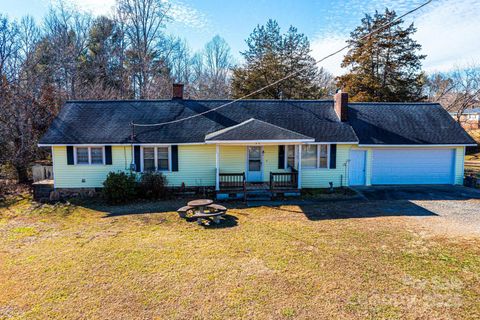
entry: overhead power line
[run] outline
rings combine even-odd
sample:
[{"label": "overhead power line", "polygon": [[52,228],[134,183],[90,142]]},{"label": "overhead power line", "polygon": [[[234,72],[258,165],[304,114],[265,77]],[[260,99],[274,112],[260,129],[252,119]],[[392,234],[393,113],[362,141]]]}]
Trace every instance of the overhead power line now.
[{"label": "overhead power line", "polygon": [[[290,78],[307,70],[308,66],[296,70],[288,75],[252,92],[216,107],[200,113],[183,118],[159,123],[147,124],[140,124],[132,122],[132,126],[143,127],[148,127],[159,126],[177,123],[198,117],[220,109],[250,97],[267,89]],[[407,16],[419,10],[432,2],[434,0],[429,0],[424,3],[405,13],[390,22],[383,25],[373,30],[367,34],[361,37],[357,42],[365,39],[381,30],[386,28]],[[354,43],[350,43],[327,55],[319,60],[316,61],[315,64],[316,65],[352,46]]]}]

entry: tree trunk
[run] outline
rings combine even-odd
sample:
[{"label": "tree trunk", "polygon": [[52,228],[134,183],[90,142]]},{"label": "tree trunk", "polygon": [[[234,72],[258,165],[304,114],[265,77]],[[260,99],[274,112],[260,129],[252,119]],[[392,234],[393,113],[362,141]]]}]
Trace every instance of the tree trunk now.
[{"label": "tree trunk", "polygon": [[20,183],[25,183],[29,182],[29,175],[28,177],[27,167],[21,166],[17,166],[15,167],[17,174],[19,184]]}]

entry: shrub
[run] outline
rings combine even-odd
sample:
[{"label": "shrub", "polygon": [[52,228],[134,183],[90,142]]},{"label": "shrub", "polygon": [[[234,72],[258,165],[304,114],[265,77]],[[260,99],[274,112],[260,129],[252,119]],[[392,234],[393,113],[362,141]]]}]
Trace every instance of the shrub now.
[{"label": "shrub", "polygon": [[109,203],[114,203],[114,204],[127,202],[132,199],[136,196],[136,180],[135,175],[122,172],[110,172],[107,177],[103,184],[103,194]]},{"label": "shrub", "polygon": [[168,195],[166,187],[167,181],[165,176],[161,173],[144,173],[141,177],[137,187],[138,187],[137,192],[139,196],[148,199],[165,199]]}]

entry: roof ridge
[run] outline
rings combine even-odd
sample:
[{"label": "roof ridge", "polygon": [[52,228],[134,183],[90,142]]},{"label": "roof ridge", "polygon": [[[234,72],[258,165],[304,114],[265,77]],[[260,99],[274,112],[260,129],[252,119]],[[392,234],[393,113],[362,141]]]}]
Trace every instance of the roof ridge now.
[{"label": "roof ridge", "polygon": [[177,102],[181,101],[194,102],[233,102],[231,101],[240,102],[307,102],[311,103],[328,102],[333,102],[333,99],[303,100],[305,99],[244,99],[236,101],[233,99],[178,99],[110,99],[106,100],[69,100],[65,101],[65,104],[70,103],[109,103],[116,102],[121,103],[144,102]]},{"label": "roof ridge", "polygon": [[243,125],[257,119],[251,118],[249,119],[232,126],[224,128],[208,134],[206,135],[205,136],[205,140],[209,139],[216,136],[232,130]]},{"label": "roof ridge", "polygon": [[257,121],[290,133],[310,139],[314,139],[313,138],[301,133],[282,127],[279,126],[265,121],[254,118],[249,119],[237,124],[205,135],[205,140],[208,140],[240,127],[254,121]]},{"label": "roof ridge", "polygon": [[265,121],[253,118],[249,119],[251,120],[255,120],[275,127],[295,134],[301,135],[308,138],[312,138],[313,137],[309,137],[303,134],[286,128],[282,127],[279,126]]},{"label": "roof ridge", "polygon": [[363,104],[376,105],[440,105],[440,103],[436,102],[349,102],[349,104],[354,104],[359,105]]}]

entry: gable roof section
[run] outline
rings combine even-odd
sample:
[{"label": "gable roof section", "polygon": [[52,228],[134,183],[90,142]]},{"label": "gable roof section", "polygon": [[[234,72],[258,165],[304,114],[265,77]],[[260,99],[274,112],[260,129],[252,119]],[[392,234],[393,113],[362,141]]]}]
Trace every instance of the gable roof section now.
[{"label": "gable roof section", "polygon": [[475,144],[475,142],[465,131],[439,104],[433,103],[349,103],[348,118],[350,124],[356,133],[360,141],[360,145],[410,145]]},{"label": "gable roof section", "polygon": [[293,131],[256,119],[252,118],[239,124],[206,135],[205,141],[273,141],[285,141],[314,142],[315,139]]},{"label": "gable roof section", "polygon": [[[333,108],[333,101],[269,100],[243,100],[228,106],[182,122],[159,126],[135,128],[135,143],[205,143],[205,135],[234,126],[253,118],[314,139],[318,142],[349,142],[356,143],[358,140],[352,128],[346,123],[340,122]],[[45,135],[40,139],[40,144],[131,144],[131,122],[142,124],[165,122],[180,119],[207,111],[231,100],[140,100],[138,101],[77,101],[67,102]]]}]

